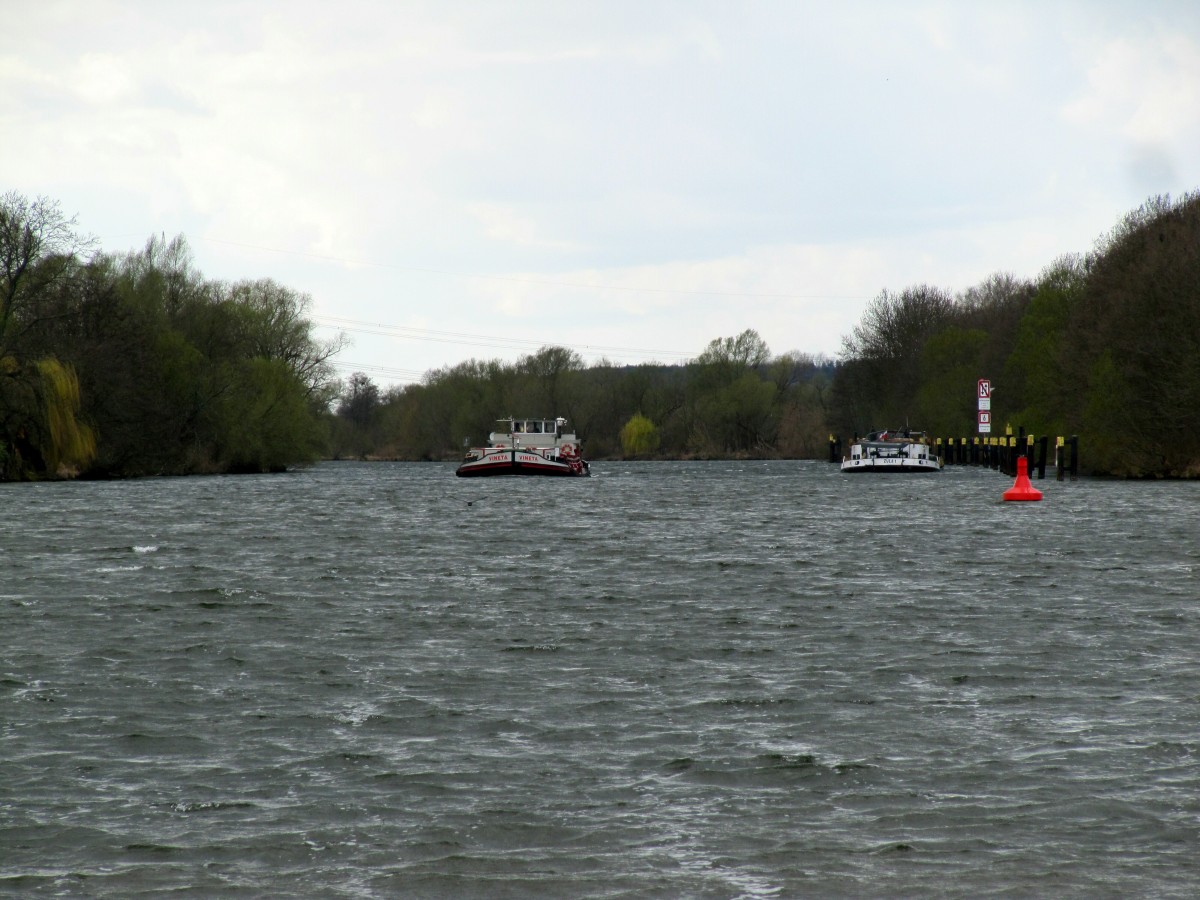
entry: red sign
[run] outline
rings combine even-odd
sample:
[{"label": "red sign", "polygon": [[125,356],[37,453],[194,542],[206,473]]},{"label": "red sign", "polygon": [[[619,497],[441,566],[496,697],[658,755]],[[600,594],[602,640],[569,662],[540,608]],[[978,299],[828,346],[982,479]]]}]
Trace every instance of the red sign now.
[{"label": "red sign", "polygon": [[989,399],[991,394],[991,383],[989,379],[979,379],[977,383],[977,395],[980,400]]}]

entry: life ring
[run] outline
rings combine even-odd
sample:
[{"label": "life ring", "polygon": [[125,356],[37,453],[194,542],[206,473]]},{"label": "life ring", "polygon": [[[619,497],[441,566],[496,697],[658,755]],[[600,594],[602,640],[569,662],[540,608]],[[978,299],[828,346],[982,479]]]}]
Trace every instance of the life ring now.
[{"label": "life ring", "polygon": [[560,448],[560,453],[564,455],[573,455],[576,449],[574,445],[570,443],[564,443]]}]

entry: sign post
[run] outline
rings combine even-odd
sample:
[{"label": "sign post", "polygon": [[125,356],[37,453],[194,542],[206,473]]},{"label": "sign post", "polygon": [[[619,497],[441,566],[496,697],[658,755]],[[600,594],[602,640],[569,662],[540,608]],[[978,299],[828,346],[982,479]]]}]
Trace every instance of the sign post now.
[{"label": "sign post", "polygon": [[991,434],[991,400],[992,388],[990,380],[982,378],[977,381],[977,398],[978,406],[977,415],[978,433],[983,434]]}]

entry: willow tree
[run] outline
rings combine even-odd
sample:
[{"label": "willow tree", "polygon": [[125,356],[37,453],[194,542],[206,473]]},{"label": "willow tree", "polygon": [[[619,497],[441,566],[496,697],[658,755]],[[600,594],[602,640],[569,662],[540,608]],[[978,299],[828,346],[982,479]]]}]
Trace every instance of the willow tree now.
[{"label": "willow tree", "polygon": [[95,438],[91,429],[79,420],[80,399],[79,382],[73,369],[51,358],[41,359],[29,366],[21,366],[13,356],[0,359],[0,433],[5,437],[0,443],[0,476],[8,480],[52,476],[76,475],[90,463],[96,452]]},{"label": "willow tree", "polygon": [[651,420],[639,412],[630,418],[620,430],[620,440],[623,452],[627,456],[635,456],[648,454],[657,450],[660,444],[660,436],[657,428]]},{"label": "willow tree", "polygon": [[35,382],[40,394],[40,409],[43,427],[42,454],[48,471],[58,474],[76,474],[91,461],[96,452],[95,436],[89,427],[79,421],[80,399],[79,381],[73,369],[51,358],[39,360],[35,365],[37,377]]}]

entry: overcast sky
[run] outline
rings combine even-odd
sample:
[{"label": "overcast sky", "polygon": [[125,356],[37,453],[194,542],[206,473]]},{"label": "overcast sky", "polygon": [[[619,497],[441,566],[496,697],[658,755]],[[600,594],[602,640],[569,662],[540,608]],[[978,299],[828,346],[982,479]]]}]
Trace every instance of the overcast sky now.
[{"label": "overcast sky", "polygon": [[587,360],[678,362],[696,356],[711,340],[754,328],[775,353],[835,354],[872,296],[922,283],[962,292],[998,271],[1031,278],[1062,254],[1082,251],[1150,196],[1200,188],[1200,4],[1193,2],[786,2],[782,0],[711,2],[418,2],[6,0],[0,54],[0,190],[51,197],[110,253],[142,247],[150,234],[185,235],[198,270],[209,279],[271,278],[311,297],[320,337],[344,330],[353,342],[337,359],[342,372],[364,371],[382,385],[418,380],[425,371],[474,358],[515,358],[548,343],[574,347]]}]

